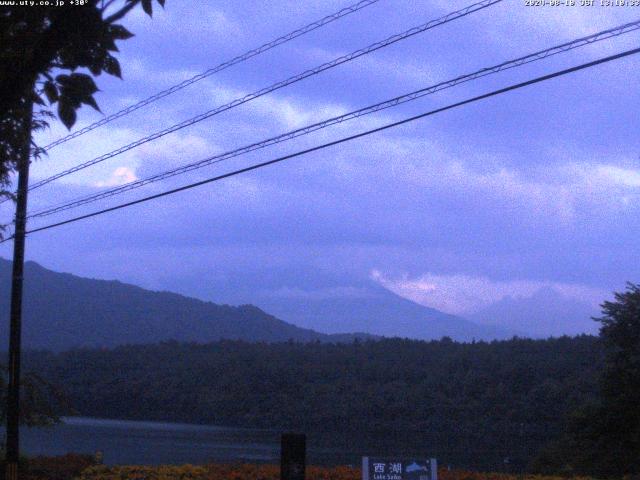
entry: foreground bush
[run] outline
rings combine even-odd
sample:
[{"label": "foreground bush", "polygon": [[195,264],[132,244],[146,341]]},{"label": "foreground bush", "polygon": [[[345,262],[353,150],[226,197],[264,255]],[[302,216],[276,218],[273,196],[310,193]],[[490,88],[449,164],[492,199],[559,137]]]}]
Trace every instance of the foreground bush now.
[{"label": "foreground bush", "polygon": [[190,465],[176,466],[160,466],[156,467],[138,466],[121,466],[109,467],[102,465],[96,465],[85,470],[78,478],[80,480],[125,480],[181,480],[191,479],[198,480],[207,478],[207,470],[204,468]]},{"label": "foreground bush", "polygon": [[[192,465],[172,466],[115,466],[95,465],[93,456],[69,454],[57,457],[36,457],[25,461],[21,478],[25,480],[280,480],[279,465],[227,464],[213,464],[197,466]],[[457,470],[439,469],[439,480],[567,480],[560,477],[533,475],[517,475],[498,473],[485,473]],[[309,466],[307,470],[306,480],[361,480],[361,469],[343,466],[329,467]],[[571,480],[594,480],[587,477],[575,477]],[[0,472],[0,480],[4,478],[4,467]]]},{"label": "foreground bush", "polygon": [[[490,473],[486,473],[458,470],[454,470],[450,471],[441,469],[438,476],[439,480],[567,480],[567,477],[524,474]],[[571,480],[595,480],[595,479],[587,477],[571,477]]]},{"label": "foreground bush", "polygon": [[[113,467],[95,466],[86,469],[77,480],[208,480],[279,480],[279,465],[216,465],[194,466],[190,465],[150,467],[140,466],[117,466]],[[560,480],[561,477],[530,475],[515,475],[495,473],[481,473],[456,470],[452,471],[443,470],[439,471],[439,480]],[[307,468],[306,480],[361,480],[361,473],[359,468],[343,467],[322,467],[312,466]],[[572,480],[592,480],[592,479],[576,477]]]},{"label": "foreground bush", "polygon": [[[77,478],[80,480],[180,480],[280,480],[279,466],[275,465],[217,465],[195,466],[190,465],[150,467],[142,466],[119,466],[109,467],[100,465],[88,468]],[[307,468],[307,480],[360,480],[360,470],[347,467],[318,467],[312,466]]]},{"label": "foreground bush", "polygon": [[[79,476],[85,470],[95,463],[92,456],[87,455],[67,454],[67,455],[55,457],[35,457],[27,459],[22,459],[20,463],[21,480],[70,480]],[[4,480],[5,470],[5,466],[4,461],[0,461],[0,480]]]},{"label": "foreground bush", "polygon": [[36,457],[28,459],[25,480],[69,480],[79,475],[86,469],[95,463],[94,458],[89,455],[66,454],[68,455],[53,457]]}]

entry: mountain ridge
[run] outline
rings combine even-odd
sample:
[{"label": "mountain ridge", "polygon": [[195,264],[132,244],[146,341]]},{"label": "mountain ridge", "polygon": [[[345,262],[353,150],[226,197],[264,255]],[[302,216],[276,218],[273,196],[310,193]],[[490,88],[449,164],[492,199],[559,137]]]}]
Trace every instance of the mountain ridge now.
[{"label": "mountain ridge", "polygon": [[400,296],[371,280],[358,285],[358,295],[337,295],[315,298],[311,295],[304,293],[297,297],[289,295],[285,298],[257,296],[255,303],[265,310],[288,322],[307,328],[311,325],[323,325],[321,331],[335,333],[351,331],[365,331],[379,336],[409,338],[421,340],[437,340],[445,336],[461,341],[506,339],[522,334],[503,325],[494,325],[480,324],[466,318],[450,314],[422,305]]},{"label": "mountain ridge", "polygon": [[548,286],[540,288],[528,296],[512,296],[508,295],[470,315],[470,319],[478,324],[503,326],[508,323],[512,327],[527,333],[529,337],[535,338],[558,337],[564,335],[597,334],[599,326],[591,318],[598,315],[598,309],[585,302],[564,295],[555,288]]},{"label": "mountain ridge", "polygon": [[[71,274],[51,271],[31,260],[25,263],[25,277],[23,311],[23,345],[27,348],[61,350],[80,347],[112,347],[125,344],[155,343],[159,341],[172,340],[201,343],[221,339],[273,342],[278,341],[351,341],[356,338],[370,338],[367,334],[328,335],[291,325],[265,312],[253,305],[221,305],[167,291],[152,291],[116,280],[88,279]],[[0,328],[8,332],[11,262],[0,258]],[[6,349],[6,335],[0,342]]]},{"label": "mountain ridge", "polygon": [[[235,306],[203,300],[168,291],[154,291],[116,280],[93,279],[53,271],[29,260],[25,265],[23,344],[26,348],[58,351],[82,347],[111,347],[128,344],[148,344],[171,340],[202,343],[224,339],[254,342],[309,341],[332,342],[350,342],[358,338],[400,337],[424,340],[439,339],[444,336],[463,341],[502,339],[512,336],[506,330],[478,325],[470,321],[427,308],[398,296],[378,285],[369,286],[370,296],[358,303],[336,301],[328,306],[306,299],[288,304],[294,310],[305,311],[311,315],[311,324],[301,324],[294,316],[268,313],[268,306],[247,303]],[[11,261],[0,258],[0,328],[8,332],[9,314]],[[340,331],[322,332],[315,329],[333,323],[343,327]],[[8,335],[0,339],[0,348],[6,348]]]}]

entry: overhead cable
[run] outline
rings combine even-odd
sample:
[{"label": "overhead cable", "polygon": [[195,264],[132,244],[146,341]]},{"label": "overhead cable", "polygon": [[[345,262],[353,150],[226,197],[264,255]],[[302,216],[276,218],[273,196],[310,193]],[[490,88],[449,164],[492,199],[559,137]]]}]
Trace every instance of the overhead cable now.
[{"label": "overhead cable", "polygon": [[307,25],[224,62],[218,65],[155,94],[105,117],[79,130],[58,139],[45,146],[44,150],[49,150],[61,144],[71,140],[129,114],[145,106],[163,98],[224,70],[301,36],[326,25],[345,16],[363,9],[379,1],[380,0],[363,0]]},{"label": "overhead cable", "polygon": [[[372,129],[290,154],[200,181],[104,209],[33,229],[25,233],[29,234],[58,227],[111,212],[187,190],[271,165],[360,138],[446,111],[528,86],[546,81],[575,72],[640,53],[640,47],[596,60],[519,83],[462,101]],[[9,237],[1,242],[7,241],[14,237]]]},{"label": "overhead cable", "polygon": [[406,94],[366,107],[341,115],[337,116],[257,142],[160,173],[99,192],[37,211],[28,215],[28,218],[44,217],[117,195],[153,183],[207,166],[304,135],[309,133],[412,101],[448,88],[493,74],[540,60],[587,45],[588,45],[640,29],[640,20],[622,25],[511,60],[464,75]]},{"label": "overhead cable", "polygon": [[200,122],[204,120],[297,82],[380,49],[455,20],[484,9],[492,5],[499,3],[504,0],[484,0],[459,10],[392,36],[346,55],[341,56],[331,61],[293,76],[223,105],[142,138],[110,152],[41,180],[31,185],[29,189],[34,190],[53,181],[114,157],[139,146]]}]

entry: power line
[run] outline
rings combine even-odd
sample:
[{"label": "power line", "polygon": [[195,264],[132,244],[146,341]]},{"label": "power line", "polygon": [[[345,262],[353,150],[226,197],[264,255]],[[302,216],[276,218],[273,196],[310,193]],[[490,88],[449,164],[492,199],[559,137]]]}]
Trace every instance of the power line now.
[{"label": "power line", "polygon": [[358,11],[379,1],[380,0],[364,0],[344,8],[339,11],[291,32],[278,38],[246,52],[192,77],[110,115],[75,132],[60,138],[45,146],[44,150],[49,150],[54,147],[75,138],[126,115],[195,83],[222,71],[228,68],[274,48],[350,14]]},{"label": "power line", "polygon": [[470,74],[464,75],[400,96],[307,126],[258,142],[148,177],[97,193],[41,210],[29,215],[28,218],[43,217],[51,215],[123,193],[134,189],[213,164],[304,135],[337,124],[367,115],[411,101],[466,82],[543,59],[564,52],[640,29],[640,20],[638,20],[565,43],[490,67],[487,67]]},{"label": "power line", "polygon": [[[535,84],[629,56],[640,53],[640,47],[630,50],[549,74],[516,84],[430,111],[379,127],[300,151],[214,177],[156,194],[73,218],[27,231],[28,234],[50,229],[142,203],[227,178],[271,165],[300,156],[363,137],[405,124],[449,110]],[[7,241],[14,237],[9,237],[0,243]]]},{"label": "power line", "polygon": [[30,190],[38,188],[55,180],[111,158],[144,144],[202,121],[213,116],[263,96],[267,94],[355,59],[405,39],[481,10],[498,3],[503,0],[484,0],[461,9],[401,33],[397,34],[346,55],[337,58],[314,68],[293,76],[223,105],[140,139],[127,145],[39,181],[30,186]]}]

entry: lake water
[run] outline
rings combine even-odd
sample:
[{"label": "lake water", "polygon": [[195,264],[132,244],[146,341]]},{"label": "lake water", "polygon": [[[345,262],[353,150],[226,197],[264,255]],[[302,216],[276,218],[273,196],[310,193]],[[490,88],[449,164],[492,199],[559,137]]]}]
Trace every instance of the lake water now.
[{"label": "lake water", "polygon": [[[98,450],[103,451],[105,464],[173,464],[218,462],[223,463],[279,463],[280,441],[280,432],[267,430],[247,429],[168,423],[112,420],[78,417],[65,417],[62,424],[46,428],[21,428],[21,450],[28,455],[60,455],[71,452],[93,454]],[[320,448],[309,447],[308,454],[308,464],[360,464],[359,454],[347,452],[342,449]]]}]

